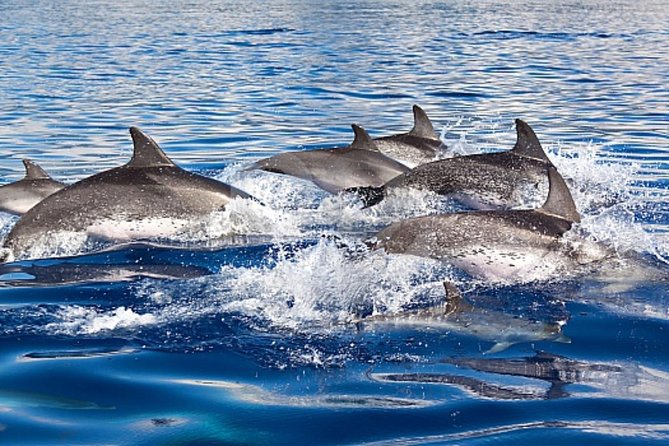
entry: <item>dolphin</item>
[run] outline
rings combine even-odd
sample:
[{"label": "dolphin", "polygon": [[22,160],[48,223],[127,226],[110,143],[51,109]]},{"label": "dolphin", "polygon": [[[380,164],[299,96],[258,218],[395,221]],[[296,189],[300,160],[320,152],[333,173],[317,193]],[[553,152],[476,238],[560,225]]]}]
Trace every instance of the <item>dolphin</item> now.
[{"label": "dolphin", "polygon": [[134,263],[121,263],[99,264],[63,262],[54,264],[41,265],[37,264],[27,265],[20,265],[14,264],[0,265],[0,287],[5,285],[24,286],[47,286],[102,282],[111,282],[133,281],[141,278],[162,279],[188,279],[197,278],[212,274],[207,268],[191,265],[154,264]]},{"label": "dolphin", "polygon": [[571,342],[562,332],[563,321],[549,323],[518,317],[498,311],[473,306],[463,298],[458,289],[450,282],[443,283],[446,292],[444,302],[438,305],[416,310],[409,310],[393,314],[381,314],[369,316],[355,321],[358,327],[369,325],[413,326],[422,327],[429,327],[435,329],[443,329],[462,334],[473,336],[485,341],[493,342],[493,346],[484,353],[488,354],[500,352],[517,343],[532,342],[546,340],[567,343]]},{"label": "dolphin", "polygon": [[66,186],[64,183],[54,180],[37,164],[30,160],[24,159],[22,161],[25,167],[26,175],[20,180],[6,185],[0,186],[0,211],[18,215],[23,214],[43,199]]},{"label": "dolphin", "polygon": [[435,160],[441,151],[447,149],[444,143],[439,139],[429,118],[423,109],[417,105],[413,105],[414,125],[410,132],[373,139],[380,151],[386,155],[411,168]]},{"label": "dolphin", "polygon": [[[483,375],[478,379],[469,372],[467,376],[455,375],[448,373],[377,373],[369,374],[372,378],[382,382],[403,383],[417,383],[454,385],[481,397],[499,400],[549,400],[570,397],[572,393],[588,398],[599,397],[648,401],[666,403],[669,399],[669,392],[666,385],[669,375],[664,371],[633,363],[614,363],[581,361],[545,352],[537,352],[534,357],[512,358],[483,358],[475,357],[467,358],[455,357],[443,359],[439,362],[459,368],[468,368]],[[492,380],[499,380],[500,375],[517,377],[515,384],[506,379],[497,384]],[[540,380],[550,384],[547,389],[535,385],[534,380]],[[571,384],[577,384],[570,393],[568,389]]]},{"label": "dolphin", "polygon": [[561,246],[560,239],[580,217],[567,186],[554,166],[548,168],[549,192],[546,202],[539,209],[523,210],[471,211],[423,216],[399,221],[380,231],[370,243],[377,248],[383,248],[386,252],[422,256],[446,261],[475,277],[491,281],[508,282],[526,282],[543,279],[567,268],[575,268],[580,264],[592,261],[588,256]]},{"label": "dolphin", "polygon": [[498,400],[530,400],[547,399],[540,393],[527,388],[515,388],[507,386],[501,386],[468,376],[439,373],[418,372],[416,373],[373,373],[369,375],[372,379],[382,382],[442,385],[456,386],[461,388],[480,397]]},{"label": "dolphin", "polygon": [[382,186],[350,189],[360,195],[367,208],[383,200],[389,191],[399,188],[410,188],[429,191],[450,197],[473,209],[507,209],[522,206],[540,193],[541,186],[546,184],[548,170],[552,165],[532,128],[522,120],[516,118],[517,142],[512,150],[501,152],[480,154],[443,159],[418,166],[413,169],[394,178]]},{"label": "dolphin", "polygon": [[456,357],[443,359],[441,362],[459,367],[464,367],[488,374],[495,374],[543,380],[551,384],[545,395],[545,399],[555,399],[571,396],[565,388],[571,384],[577,384],[601,390],[607,397],[628,398],[637,400],[669,402],[669,392],[666,385],[669,374],[663,371],[632,363],[614,363],[582,361],[540,351],[532,357],[514,358],[462,358]]},{"label": "dolphin", "polygon": [[30,253],[31,246],[47,242],[57,233],[83,233],[87,236],[100,236],[112,241],[125,241],[167,236],[180,230],[175,221],[197,219],[223,209],[234,197],[251,198],[249,194],[219,181],[189,172],[179,167],[170,160],[155,141],[136,127],[131,127],[130,132],[135,147],[131,160],[125,165],[102,172],[72,184],[44,199],[23,215],[11,230],[4,241],[6,261]]},{"label": "dolphin", "polygon": [[410,170],[406,166],[383,154],[365,130],[361,126],[353,125],[355,139],[348,147],[283,153],[256,162],[253,167],[271,172],[289,175],[304,179],[312,182],[321,188],[333,194],[346,189],[363,186],[379,186],[384,184],[392,178]]}]

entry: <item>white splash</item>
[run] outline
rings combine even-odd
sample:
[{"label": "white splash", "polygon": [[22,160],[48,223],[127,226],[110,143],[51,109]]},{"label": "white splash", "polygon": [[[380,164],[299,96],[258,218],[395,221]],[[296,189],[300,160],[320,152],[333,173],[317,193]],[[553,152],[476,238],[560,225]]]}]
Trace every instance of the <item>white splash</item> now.
[{"label": "white splash", "polygon": [[122,306],[108,311],[104,311],[90,307],[77,306],[64,307],[55,314],[57,322],[48,323],[45,327],[46,331],[53,334],[61,334],[73,336],[80,335],[93,335],[103,332],[107,333],[117,330],[122,330],[135,329],[143,326],[156,324],[158,320],[155,315],[149,313],[145,314],[138,314],[134,310]]}]

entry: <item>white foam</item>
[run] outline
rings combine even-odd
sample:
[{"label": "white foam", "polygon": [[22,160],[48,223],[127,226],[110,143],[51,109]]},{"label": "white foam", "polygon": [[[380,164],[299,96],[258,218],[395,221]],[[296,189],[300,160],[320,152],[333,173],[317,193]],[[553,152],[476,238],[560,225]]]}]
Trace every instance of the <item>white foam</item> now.
[{"label": "white foam", "polygon": [[85,335],[94,335],[102,332],[106,333],[119,330],[135,329],[139,327],[156,324],[158,320],[155,315],[149,313],[145,314],[138,314],[134,310],[122,306],[108,311],[104,311],[90,307],[76,306],[64,307],[54,315],[58,321],[47,324],[45,328],[48,332],[55,334],[63,334],[73,336],[84,334]]},{"label": "white foam", "polygon": [[187,286],[182,283],[173,287],[162,285],[158,291],[149,285],[137,291],[140,296],[169,303],[156,317],[163,320],[181,320],[213,313],[220,314],[239,313],[246,316],[259,318],[273,326],[285,329],[329,329],[358,318],[362,307],[368,312],[398,311],[428,289],[437,286],[442,290],[441,280],[450,277],[450,270],[440,262],[416,257],[388,256],[378,251],[357,259],[350,259],[345,250],[328,241],[322,241],[316,245],[294,252],[279,252],[275,263],[255,267],[242,267],[224,266],[218,275],[189,282],[207,297],[206,301],[193,301]]}]

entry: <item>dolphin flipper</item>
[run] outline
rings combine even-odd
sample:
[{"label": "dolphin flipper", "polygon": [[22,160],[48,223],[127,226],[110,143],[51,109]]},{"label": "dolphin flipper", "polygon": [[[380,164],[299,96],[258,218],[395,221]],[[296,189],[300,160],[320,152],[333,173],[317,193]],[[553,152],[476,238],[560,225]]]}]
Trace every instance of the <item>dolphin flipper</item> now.
[{"label": "dolphin flipper", "polygon": [[517,140],[512,152],[519,156],[541,160],[551,165],[551,163],[532,128],[525,122],[517,118],[516,121]]},{"label": "dolphin flipper", "polygon": [[44,169],[39,166],[39,165],[32,161],[27,159],[23,159],[22,161],[25,167],[26,172],[25,179],[30,180],[47,179],[51,179],[51,178]]},{"label": "dolphin flipper", "polygon": [[417,105],[413,105],[414,122],[414,126],[409,133],[410,135],[429,139],[438,139],[435,133],[434,128],[429,118],[425,112],[421,107]]}]

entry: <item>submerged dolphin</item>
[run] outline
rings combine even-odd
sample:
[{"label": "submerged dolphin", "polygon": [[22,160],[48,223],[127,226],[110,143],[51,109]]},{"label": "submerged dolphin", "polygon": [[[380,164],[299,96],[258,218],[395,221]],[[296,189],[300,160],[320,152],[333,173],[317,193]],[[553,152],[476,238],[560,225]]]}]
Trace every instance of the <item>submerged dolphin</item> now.
[{"label": "submerged dolphin", "polygon": [[495,281],[531,281],[545,278],[568,266],[574,267],[582,261],[578,252],[567,252],[560,247],[560,239],[580,217],[566,184],[555,168],[551,166],[548,170],[549,178],[549,195],[543,206],[535,210],[476,211],[424,216],[398,221],[376,234],[376,247],[383,247],[387,253],[410,254],[444,260],[474,276]]},{"label": "submerged dolphin", "polygon": [[23,162],[26,172],[25,177],[16,182],[0,186],[0,211],[21,215],[45,198],[66,186],[66,184],[53,180],[40,166],[30,160],[24,159]]},{"label": "submerged dolphin", "polygon": [[562,334],[563,321],[553,323],[549,323],[518,317],[498,311],[475,307],[466,301],[452,283],[444,282],[446,298],[443,304],[419,310],[406,311],[394,314],[370,316],[357,321],[358,325],[382,325],[427,327],[447,330],[466,335],[470,335],[485,341],[495,343],[486,353],[494,353],[502,351],[517,343],[534,342],[543,340],[567,343],[571,340]]},{"label": "submerged dolphin", "polygon": [[166,236],[179,229],[174,221],[196,219],[223,209],[234,197],[251,198],[248,194],[224,183],[183,170],[172,162],[163,152],[156,142],[136,127],[131,127],[130,131],[134,145],[134,152],[131,160],[125,165],[99,173],[68,186],[43,200],[23,215],[8,234],[4,242],[6,256],[10,259],[28,252],[32,245],[46,242],[52,234],[60,232],[84,233],[88,235],[99,235],[111,240],[133,240],[150,237]]},{"label": "submerged dolphin", "polygon": [[352,189],[362,197],[366,207],[379,203],[391,189],[410,188],[424,190],[451,197],[474,209],[490,209],[501,208],[505,209],[522,206],[531,198],[537,194],[540,186],[546,182],[548,169],[552,165],[532,128],[522,120],[516,119],[517,141],[513,149],[509,151],[456,157],[435,161],[421,165],[408,172],[396,177],[381,187],[369,187]]},{"label": "submerged dolphin", "polygon": [[409,132],[385,137],[375,138],[374,141],[380,151],[386,155],[402,163],[411,168],[435,160],[440,152],[446,148],[435,132],[432,124],[429,118],[423,109],[417,105],[413,105],[414,125]]},{"label": "submerged dolphin", "polygon": [[363,128],[353,124],[355,139],[348,147],[283,153],[256,162],[254,167],[271,172],[289,175],[304,179],[312,182],[321,188],[331,193],[337,193],[345,189],[363,186],[380,186],[401,173],[407,172],[409,168],[382,153]]},{"label": "submerged dolphin", "polygon": [[[543,398],[550,399],[562,398],[571,396],[566,387],[572,384],[578,384],[583,387],[591,387],[586,392],[592,397],[592,388],[600,390],[607,397],[628,398],[636,400],[669,401],[669,394],[667,383],[669,376],[666,372],[633,363],[615,363],[580,361],[545,352],[538,352],[534,357],[512,358],[448,358],[440,361],[460,367],[466,367],[480,372],[543,380],[551,384]],[[580,392],[577,387],[573,392]]]}]

